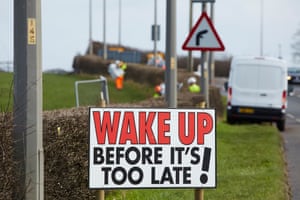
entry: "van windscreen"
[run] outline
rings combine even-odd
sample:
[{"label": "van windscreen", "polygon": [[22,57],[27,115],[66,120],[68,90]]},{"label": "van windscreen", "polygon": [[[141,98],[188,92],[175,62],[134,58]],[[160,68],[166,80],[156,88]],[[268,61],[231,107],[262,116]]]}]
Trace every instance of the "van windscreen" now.
[{"label": "van windscreen", "polygon": [[241,88],[248,89],[274,90],[275,89],[280,88],[283,81],[282,78],[281,74],[281,70],[279,67],[268,65],[257,65],[245,64],[241,64],[236,68],[237,72],[233,74],[235,74],[234,81],[236,85],[237,86]]}]

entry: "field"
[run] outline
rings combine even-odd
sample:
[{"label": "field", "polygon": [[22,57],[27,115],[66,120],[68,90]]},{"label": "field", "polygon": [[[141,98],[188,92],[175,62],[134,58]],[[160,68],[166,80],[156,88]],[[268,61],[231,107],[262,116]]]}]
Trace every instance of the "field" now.
[{"label": "field", "polygon": [[[256,125],[245,124],[239,125],[229,125],[220,119],[217,124],[217,188],[204,190],[205,199],[214,200],[220,199],[241,200],[255,200],[259,199],[284,200],[288,199],[288,187],[286,183],[285,163],[283,158],[280,134],[278,132],[276,128],[268,124]],[[88,167],[86,167],[88,150],[87,139],[83,138],[88,130],[86,117],[84,117],[85,123],[77,123],[76,118],[70,120],[73,124],[69,123],[67,119],[55,118],[63,130],[71,135],[62,135],[58,140],[55,131],[58,124],[50,122],[46,126],[49,136],[54,133],[53,138],[53,143],[46,143],[51,139],[46,139],[44,144],[46,152],[46,165],[47,173],[52,172],[45,180],[46,187],[45,191],[46,199],[95,199],[95,195],[96,191],[91,191],[87,188],[87,184]],[[50,110],[64,108],[70,108],[75,106],[74,83],[77,80],[96,79],[92,76],[62,75],[57,75],[45,74],[43,78],[44,92],[43,90],[44,106],[44,110]],[[158,199],[171,200],[182,200],[194,198],[194,189],[168,189],[164,190],[114,190],[106,192],[106,200],[154,200]],[[125,84],[127,88],[122,91],[118,91],[114,89],[113,82],[109,81],[110,97],[112,103],[131,103],[151,97],[153,91],[152,87],[133,83],[129,81]],[[12,110],[12,86],[12,74],[8,73],[0,73],[0,99],[1,111]],[[67,160],[66,154],[71,155],[75,155],[76,160]],[[4,124],[0,120],[1,134],[6,131]],[[57,183],[64,183],[68,180],[71,180],[66,185],[58,187]],[[2,195],[3,197],[1,188],[4,188],[0,180],[0,200]],[[0,158],[0,166],[5,166],[4,161]],[[61,149],[59,152],[53,152],[57,149]],[[60,159],[65,158],[64,163]]]},{"label": "field", "polygon": [[[75,81],[95,79],[99,79],[99,76],[85,75],[69,75],[43,74],[43,110],[49,110],[67,108],[71,108],[76,106],[75,93]],[[109,79],[108,82],[110,101],[110,103],[124,103],[140,101],[149,98],[153,95],[153,87],[149,86],[143,86],[132,81],[126,81],[123,90],[119,91],[115,89],[113,81]],[[13,103],[13,73],[8,73],[0,72],[0,111],[11,111]],[[95,94],[99,95],[100,91],[99,90],[100,87],[96,87],[97,91],[95,88],[88,88],[84,91],[89,93],[82,99],[86,99],[90,98],[91,94]]]}]

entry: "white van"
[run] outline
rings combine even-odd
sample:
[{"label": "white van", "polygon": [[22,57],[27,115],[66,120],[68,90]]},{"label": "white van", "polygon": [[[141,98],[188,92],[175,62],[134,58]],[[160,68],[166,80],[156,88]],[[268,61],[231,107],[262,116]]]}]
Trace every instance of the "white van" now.
[{"label": "white van", "polygon": [[276,58],[264,57],[235,57],[232,61],[230,70],[227,93],[228,93],[227,102],[227,122],[232,123],[243,120],[254,121],[261,121],[276,122],[277,127],[280,131],[284,131],[285,127],[285,116],[287,105],[287,64],[282,60]]}]

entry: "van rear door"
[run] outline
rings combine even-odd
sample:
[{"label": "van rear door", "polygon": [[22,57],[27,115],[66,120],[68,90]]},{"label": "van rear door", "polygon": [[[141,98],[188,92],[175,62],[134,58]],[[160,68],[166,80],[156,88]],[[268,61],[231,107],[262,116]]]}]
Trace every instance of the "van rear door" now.
[{"label": "van rear door", "polygon": [[238,63],[238,66],[233,70],[238,70],[233,73],[233,78],[232,82],[233,86],[233,91],[232,105],[248,106],[270,108],[281,108],[282,104],[282,94],[284,86],[284,73],[280,66],[264,64],[252,63]]}]

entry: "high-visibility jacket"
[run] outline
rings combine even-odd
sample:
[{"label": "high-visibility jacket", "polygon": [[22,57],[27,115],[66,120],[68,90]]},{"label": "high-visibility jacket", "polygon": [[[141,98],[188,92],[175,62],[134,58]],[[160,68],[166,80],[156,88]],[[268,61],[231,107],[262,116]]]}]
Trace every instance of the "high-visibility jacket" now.
[{"label": "high-visibility jacket", "polygon": [[116,65],[118,64],[112,63],[109,65],[108,71],[110,75],[111,75],[113,79],[116,79],[117,77],[124,76],[124,70],[123,70],[119,67]]},{"label": "high-visibility jacket", "polygon": [[127,68],[127,64],[126,63],[122,63],[120,67],[124,72]]},{"label": "high-visibility jacket", "polygon": [[200,86],[196,84],[193,84],[189,86],[189,91],[193,93],[199,93],[200,91]]}]

